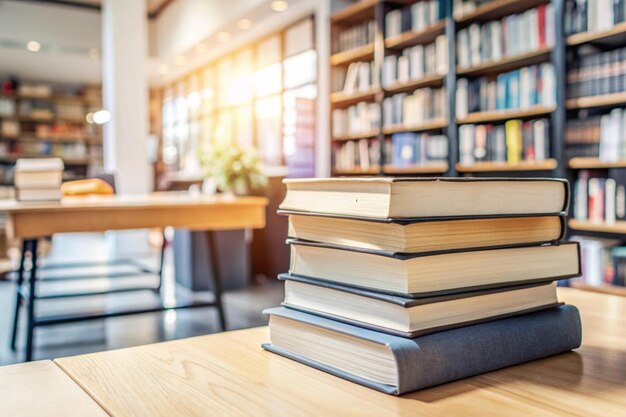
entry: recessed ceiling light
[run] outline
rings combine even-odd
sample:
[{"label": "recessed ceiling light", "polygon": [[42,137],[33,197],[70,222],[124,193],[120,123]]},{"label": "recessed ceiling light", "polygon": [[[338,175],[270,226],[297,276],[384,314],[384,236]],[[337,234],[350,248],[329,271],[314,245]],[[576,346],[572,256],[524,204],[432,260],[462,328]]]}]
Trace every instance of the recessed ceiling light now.
[{"label": "recessed ceiling light", "polygon": [[100,58],[100,52],[98,48],[90,48],[88,52],[89,57],[94,60],[96,60]]},{"label": "recessed ceiling light", "polygon": [[26,48],[30,51],[32,52],[36,52],[40,51],[41,47],[41,45],[39,42],[35,41],[30,41],[26,44]]},{"label": "recessed ceiling light", "polygon": [[194,49],[197,54],[203,54],[207,52],[208,50],[208,46],[204,43],[200,43],[196,45]]},{"label": "recessed ceiling light", "polygon": [[247,30],[251,28],[252,24],[252,21],[249,19],[242,19],[238,21],[238,27],[243,30]]},{"label": "recessed ceiling light", "polygon": [[277,12],[281,12],[287,10],[288,6],[288,5],[287,1],[283,0],[275,0],[271,2],[271,9]]},{"label": "recessed ceiling light", "polygon": [[222,31],[217,34],[218,40],[223,43],[227,42],[230,40],[231,36],[229,32]]},{"label": "recessed ceiling light", "polygon": [[158,68],[158,73],[162,75],[164,75],[168,74],[169,70],[169,67],[165,64],[160,64]]},{"label": "recessed ceiling light", "polygon": [[181,66],[185,65],[186,61],[186,57],[183,55],[178,55],[174,57],[173,62],[176,66]]}]

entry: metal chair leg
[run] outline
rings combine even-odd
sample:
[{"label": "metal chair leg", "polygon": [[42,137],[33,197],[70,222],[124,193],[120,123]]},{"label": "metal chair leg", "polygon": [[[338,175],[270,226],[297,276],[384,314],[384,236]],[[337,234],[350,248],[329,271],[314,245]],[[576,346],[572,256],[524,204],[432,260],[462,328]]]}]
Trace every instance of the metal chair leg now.
[{"label": "metal chair leg", "polygon": [[19,267],[17,272],[16,289],[15,308],[14,313],[11,340],[10,348],[14,351],[16,350],[16,345],[19,321],[19,316],[21,308],[22,302],[22,298],[20,290],[23,284],[24,274],[24,268],[26,253],[28,250],[28,241],[24,240],[22,243],[22,249]]},{"label": "metal chair leg", "polygon": [[222,286],[219,268],[219,258],[217,252],[217,248],[214,231],[208,231],[206,234],[210,250],[212,275],[213,277],[213,291],[215,299],[215,306],[218,312],[218,319],[222,330],[225,331],[227,327],[225,317],[222,300]]},{"label": "metal chair leg", "polygon": [[33,356],[34,335],[35,325],[35,303],[36,299],[35,297],[37,276],[36,278],[37,270],[37,249],[38,243],[36,239],[31,240],[31,251],[32,267],[30,272],[29,287],[28,299],[27,322],[26,355],[25,359],[27,362],[32,360]]}]

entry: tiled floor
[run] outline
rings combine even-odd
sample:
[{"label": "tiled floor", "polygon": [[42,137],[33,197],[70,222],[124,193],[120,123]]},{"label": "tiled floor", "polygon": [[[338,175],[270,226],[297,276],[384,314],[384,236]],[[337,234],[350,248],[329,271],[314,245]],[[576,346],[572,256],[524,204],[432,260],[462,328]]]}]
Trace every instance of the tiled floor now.
[{"label": "tiled floor", "polygon": [[[217,332],[219,328],[216,313],[212,307],[138,315],[54,326],[36,329],[35,342],[35,359],[45,359],[126,347]],[[273,282],[262,285],[254,285],[244,290],[229,292],[223,296],[228,330],[259,326],[267,323],[261,312],[266,307],[278,305],[283,299],[282,285]],[[158,299],[152,291],[141,291],[102,296],[40,301],[38,314],[48,314],[80,310],[94,311],[124,309],[153,305]],[[102,234],[81,234],[56,236],[50,254],[44,261],[55,262],[103,260],[111,257]],[[0,281],[0,365],[18,362],[23,358],[22,348],[13,353],[9,347],[11,324],[14,305],[14,285],[11,281]],[[149,275],[140,275],[136,277],[73,281],[48,281],[40,287],[41,293],[81,291],[140,284],[154,284],[157,278]],[[162,294],[166,301],[185,295],[185,291],[175,286],[171,263],[172,253],[167,251]],[[116,265],[74,269],[71,274],[113,273],[129,271],[130,266]],[[157,266],[158,251],[151,251],[147,246],[136,259],[147,265]],[[64,271],[51,270],[45,272],[47,277],[61,276]],[[25,333],[21,331],[18,344],[23,347]],[[210,297],[209,293],[202,296]]]}]

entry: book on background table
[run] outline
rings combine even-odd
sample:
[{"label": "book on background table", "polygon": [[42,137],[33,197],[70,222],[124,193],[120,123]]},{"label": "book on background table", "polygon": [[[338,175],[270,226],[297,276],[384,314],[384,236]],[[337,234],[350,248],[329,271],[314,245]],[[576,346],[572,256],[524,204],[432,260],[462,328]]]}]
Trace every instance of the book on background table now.
[{"label": "book on background table", "polygon": [[417,178],[341,178],[319,179],[284,179],[287,190],[286,196],[279,208],[283,210],[385,219],[420,219],[434,217],[460,217],[547,214],[560,214],[566,211],[569,199],[569,188],[567,180],[543,178],[442,178],[421,177]]},{"label": "book on background table", "polygon": [[453,329],[411,339],[404,338],[373,331],[282,307],[270,309],[263,312],[270,316],[269,327],[270,343],[263,344],[262,348],[350,381],[390,394],[402,394],[564,352],[577,348],[581,343],[581,324],[578,310],[572,306],[566,305],[519,316]]},{"label": "book on background table", "polygon": [[421,254],[407,254],[361,249],[289,239],[291,248],[290,269],[291,274],[324,280],[346,285],[415,298],[532,283],[545,282],[579,276],[581,271],[579,243],[574,242],[454,251],[432,252]]},{"label": "book on background table", "polygon": [[565,228],[565,219],[564,214],[556,216],[537,215],[518,217],[503,216],[499,217],[430,219],[411,221],[396,219],[370,219],[343,217],[313,213],[307,213],[279,210],[279,214],[289,215],[288,236],[297,239],[342,246],[402,253],[412,253],[500,246],[543,243],[560,240],[564,236]]},{"label": "book on background table", "polygon": [[485,322],[557,306],[556,282],[468,292],[417,299],[385,294],[298,276],[282,274],[278,277],[285,282],[285,296],[283,306],[362,327],[403,337],[414,337],[458,327]]},{"label": "book on background table", "polygon": [[17,200],[22,201],[56,201],[61,200],[62,194],[60,187],[58,188],[39,189],[31,188],[24,189],[20,188],[16,189],[16,196]]}]

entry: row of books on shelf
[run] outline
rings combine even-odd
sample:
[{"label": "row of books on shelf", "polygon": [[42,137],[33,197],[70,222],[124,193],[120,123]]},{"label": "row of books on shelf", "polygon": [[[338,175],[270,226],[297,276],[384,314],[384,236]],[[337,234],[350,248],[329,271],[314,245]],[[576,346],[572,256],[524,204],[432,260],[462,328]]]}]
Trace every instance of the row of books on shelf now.
[{"label": "row of books on shelf", "polygon": [[427,0],[423,1],[419,1],[409,6],[402,8],[389,11],[385,16],[385,37],[389,38],[395,36],[411,31],[416,32],[422,31],[445,17],[445,9],[440,6],[439,0]]},{"label": "row of books on shelf", "polygon": [[530,52],[554,45],[555,38],[554,17],[554,8],[552,4],[541,5],[522,13],[509,15],[501,19],[483,23],[474,23],[469,26],[458,31],[457,36],[457,59],[459,67],[468,68],[477,66],[485,62],[502,60],[502,58]]},{"label": "row of books on shelf", "polygon": [[563,212],[568,194],[566,181],[548,179],[497,181],[470,178],[410,179],[380,178],[376,180],[351,179],[288,180],[286,196],[278,213],[289,216],[288,236],[291,258],[289,273],[279,275],[285,286],[285,298],[281,307],[268,309],[270,342],[263,345],[265,349],[335,376],[390,394],[401,394],[563,352],[580,347],[582,335],[578,309],[559,303],[555,280],[580,276],[580,254],[577,242],[559,242],[564,233]]},{"label": "row of books on shelf", "polygon": [[383,165],[402,168],[406,167],[423,165],[429,162],[446,161],[448,156],[448,138],[443,135],[435,135],[406,132],[407,133],[396,133],[385,139],[382,156],[380,142],[375,139],[363,139],[343,142],[335,148],[334,157],[335,170],[342,171],[357,169],[364,170],[379,166],[381,162],[381,156]]},{"label": "row of books on shelf", "polygon": [[582,276],[573,280],[590,286],[594,286],[598,287],[610,285],[623,287],[626,286],[626,246],[619,240],[573,236],[569,239],[579,242],[581,250]]},{"label": "row of books on shelf", "polygon": [[0,97],[0,116],[11,117],[19,115],[19,116],[46,119],[51,119],[55,117],[84,120],[85,114],[85,109],[82,104],[68,103],[55,103],[48,101],[35,99],[21,100],[17,103],[13,98],[7,97]]},{"label": "row of books on shelf", "polygon": [[371,91],[378,81],[376,76],[374,62],[370,61],[371,62],[354,62],[350,64],[345,72],[341,70],[333,72],[335,78],[332,82],[334,87],[333,91],[341,90],[346,95],[352,95],[358,93],[365,93]]},{"label": "row of books on shelf", "polygon": [[479,162],[487,161],[513,163],[518,163],[522,161],[543,161],[550,156],[550,133],[550,124],[548,118],[524,122],[517,120],[509,120],[505,124],[495,125],[488,124],[484,125],[465,124],[459,127],[459,147],[460,163],[470,165]]},{"label": "row of books on shelf", "polygon": [[351,136],[362,134],[369,134],[374,131],[379,130],[381,126],[381,119],[380,104],[375,102],[360,102],[355,105],[342,109],[333,109],[332,114],[332,136],[336,138],[340,137]]},{"label": "row of books on shelf", "polygon": [[462,78],[457,81],[456,102],[456,112],[457,118],[462,118],[473,112],[504,110],[526,110],[536,106],[551,107],[556,105],[556,84],[554,66],[550,63],[545,63],[538,65],[534,65],[508,72],[498,74],[495,80],[485,77],[472,79]]},{"label": "row of books on shelf", "polygon": [[445,88],[421,88],[415,90],[413,94],[400,93],[387,97],[383,101],[383,128],[404,127],[418,127],[430,121],[437,120],[446,120],[448,113],[448,105]]},{"label": "row of books on shelf", "polygon": [[573,67],[567,72],[567,94],[568,98],[576,98],[609,94],[626,91],[626,48],[619,48],[608,51],[598,51],[581,55],[578,60],[573,62]]},{"label": "row of books on shelf", "polygon": [[456,20],[460,20],[462,18],[475,12],[478,7],[484,4],[488,3],[494,0],[453,0],[453,16]]},{"label": "row of books on shelf", "polygon": [[596,32],[608,30],[613,26],[626,20],[626,0],[567,0],[565,6],[565,17],[564,28],[566,35],[584,32]]},{"label": "row of books on shelf", "polygon": [[565,142],[570,154],[576,153],[576,156],[583,156],[596,157],[605,162],[614,162],[626,159],[626,110],[621,108],[615,108],[610,111],[610,113],[601,115],[594,115],[579,119],[571,119],[567,121],[565,133]]},{"label": "row of books on shelf", "polygon": [[445,75],[448,71],[449,66],[448,59],[448,43],[446,35],[441,35],[436,38],[434,42],[424,45],[417,45],[404,49],[399,56],[393,55],[389,55],[384,58],[382,73],[382,83],[383,87],[389,87],[395,84],[407,83],[411,81],[416,81],[428,76]]},{"label": "row of books on shelf", "polygon": [[622,169],[608,169],[608,176],[606,171],[583,170],[579,171],[578,176],[575,182],[573,199],[574,205],[574,219],[582,221],[588,221],[594,223],[598,223],[614,224],[616,220],[626,220],[626,172]]},{"label": "row of books on shelf", "polygon": [[0,158],[4,157],[7,158],[13,155],[42,155],[57,156],[65,158],[84,158],[88,156],[90,152],[90,148],[84,143],[56,143],[41,141],[43,142],[0,142]]},{"label": "row of books on shelf", "polygon": [[362,22],[341,30],[335,38],[332,46],[333,53],[337,53],[357,48],[374,42],[376,34],[376,25],[374,20],[371,20]]},{"label": "row of books on shelf", "polygon": [[85,125],[79,125],[71,123],[62,122],[46,123],[40,123],[34,122],[26,124],[18,122],[14,120],[0,120],[0,136],[7,138],[18,137],[22,135],[32,136],[42,140],[49,139],[83,139],[87,134],[95,135],[95,129],[91,128],[86,128]]}]

